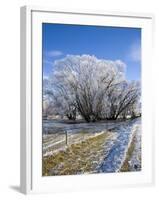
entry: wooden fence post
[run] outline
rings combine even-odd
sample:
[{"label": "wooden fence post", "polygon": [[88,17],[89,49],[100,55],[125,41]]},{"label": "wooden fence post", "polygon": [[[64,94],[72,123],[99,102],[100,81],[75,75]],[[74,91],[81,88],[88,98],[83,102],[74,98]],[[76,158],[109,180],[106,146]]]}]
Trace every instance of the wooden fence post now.
[{"label": "wooden fence post", "polygon": [[68,135],[66,130],[66,146],[68,146]]}]

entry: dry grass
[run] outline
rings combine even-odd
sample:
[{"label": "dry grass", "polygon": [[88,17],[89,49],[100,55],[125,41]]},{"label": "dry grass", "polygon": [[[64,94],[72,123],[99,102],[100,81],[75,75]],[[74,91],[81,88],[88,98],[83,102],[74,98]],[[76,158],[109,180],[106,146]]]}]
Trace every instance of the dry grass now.
[{"label": "dry grass", "polygon": [[132,156],[133,152],[135,148],[135,136],[134,136],[130,145],[127,152],[126,158],[120,170],[120,172],[127,172],[132,171],[130,169],[129,162]]},{"label": "dry grass", "polygon": [[62,175],[80,174],[85,173],[90,173],[94,172],[97,167],[104,157],[104,149],[103,147],[107,140],[111,135],[112,134],[107,132],[85,140],[79,143],[70,145],[65,151],[60,151],[54,155],[48,156],[44,158],[43,159],[43,176]]}]

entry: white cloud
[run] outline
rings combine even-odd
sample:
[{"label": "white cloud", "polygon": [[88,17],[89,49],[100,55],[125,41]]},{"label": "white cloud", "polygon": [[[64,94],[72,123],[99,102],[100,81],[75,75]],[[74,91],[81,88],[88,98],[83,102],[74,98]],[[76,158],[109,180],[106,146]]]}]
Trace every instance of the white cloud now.
[{"label": "white cloud", "polygon": [[52,65],[54,63],[45,59],[43,61],[44,64],[48,64]]},{"label": "white cloud", "polygon": [[58,50],[54,50],[50,51],[47,53],[49,57],[57,57],[63,55],[63,52]]},{"label": "white cloud", "polygon": [[48,80],[49,77],[47,75],[43,75],[43,79]]},{"label": "white cloud", "polygon": [[116,60],[115,63],[116,63],[118,68],[120,72],[126,72],[126,67],[127,67],[125,63],[124,62],[120,60]]},{"label": "white cloud", "polygon": [[141,47],[139,42],[135,42],[135,44],[134,42],[130,48],[130,52],[129,57],[132,61],[137,62],[139,62],[141,59]]}]

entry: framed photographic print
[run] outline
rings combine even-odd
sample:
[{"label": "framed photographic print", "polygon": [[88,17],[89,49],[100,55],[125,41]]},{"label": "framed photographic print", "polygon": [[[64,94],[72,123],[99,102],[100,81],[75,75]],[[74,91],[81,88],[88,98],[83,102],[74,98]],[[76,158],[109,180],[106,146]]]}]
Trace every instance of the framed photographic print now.
[{"label": "framed photographic print", "polygon": [[26,193],[67,191],[83,189],[105,188],[115,186],[135,186],[152,184],[154,175],[153,162],[153,150],[152,85],[152,36],[153,16],[148,14],[118,13],[99,11],[71,11],[32,7],[21,7],[21,192]]}]

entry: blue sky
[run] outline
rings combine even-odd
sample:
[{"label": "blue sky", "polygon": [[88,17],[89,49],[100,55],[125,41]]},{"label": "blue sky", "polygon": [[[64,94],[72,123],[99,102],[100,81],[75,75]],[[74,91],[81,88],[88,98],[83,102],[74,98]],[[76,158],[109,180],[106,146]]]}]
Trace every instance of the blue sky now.
[{"label": "blue sky", "polygon": [[48,76],[51,71],[53,67],[52,63],[56,60],[64,57],[69,54],[70,55],[80,55],[84,54],[95,55],[98,59],[115,60],[119,60],[123,61],[126,65],[126,78],[129,80],[140,80],[141,72],[141,28],[112,27],[90,26],[76,25],[52,24],[44,23],[42,27],[43,37],[43,76]]}]

